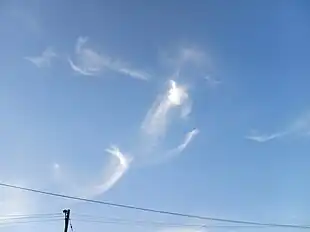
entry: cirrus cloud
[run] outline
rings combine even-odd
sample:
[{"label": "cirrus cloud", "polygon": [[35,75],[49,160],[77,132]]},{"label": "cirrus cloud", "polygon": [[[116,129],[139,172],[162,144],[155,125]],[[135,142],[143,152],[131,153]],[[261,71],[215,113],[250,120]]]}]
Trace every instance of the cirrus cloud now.
[{"label": "cirrus cloud", "polygon": [[88,37],[78,37],[75,48],[75,54],[72,60],[69,56],[68,61],[70,66],[72,70],[82,75],[91,76],[96,76],[102,73],[106,69],[110,70],[123,75],[129,76],[136,79],[144,80],[148,80],[151,76],[149,74],[143,71],[136,69],[132,68],[131,66],[124,62],[119,59],[115,59],[109,56],[102,54],[86,46],[86,42],[88,41]]},{"label": "cirrus cloud", "polygon": [[246,139],[261,143],[263,143],[282,138],[291,135],[299,135],[306,136],[310,135],[310,113],[307,111],[298,117],[291,123],[282,131],[269,134],[264,134],[252,133],[249,135],[244,137],[246,138]]},{"label": "cirrus cloud", "polygon": [[26,57],[24,58],[29,61],[35,65],[39,68],[50,67],[52,59],[56,57],[57,57],[57,55],[54,50],[50,47],[49,47],[45,49],[40,56],[36,56]]},{"label": "cirrus cloud", "polygon": [[[142,133],[148,136],[155,142],[159,139],[164,137],[168,126],[170,122],[174,120],[173,115],[171,114],[173,110],[183,108],[183,115],[186,108],[186,116],[190,113],[191,109],[189,96],[185,87],[186,86],[180,86],[173,80],[169,80],[169,87],[164,94],[160,94],[150,108],[147,113],[145,118],[142,123],[141,127]],[[182,112],[182,110],[178,112]]]}]

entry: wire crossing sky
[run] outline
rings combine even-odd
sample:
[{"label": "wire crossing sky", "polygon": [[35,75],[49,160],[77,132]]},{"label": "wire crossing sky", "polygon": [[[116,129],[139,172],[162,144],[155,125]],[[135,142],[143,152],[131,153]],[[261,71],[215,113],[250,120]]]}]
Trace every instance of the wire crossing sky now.
[{"label": "wire crossing sky", "polygon": [[145,208],[128,205],[119,204],[115,203],[100,201],[77,197],[48,192],[43,191],[39,190],[10,185],[4,183],[0,183],[0,186],[18,189],[35,193],[58,197],[75,200],[98,204],[101,204],[109,206],[118,207],[134,210],[149,212],[151,213],[155,213],[171,215],[175,216],[193,218],[207,220],[222,222],[234,223],[239,224],[255,225],[260,226],[283,227],[294,228],[305,229],[309,229],[310,227],[308,226],[298,225],[280,224],[270,223],[252,222],[239,220],[235,220],[218,218],[207,217],[195,215],[186,214],[175,212]]}]

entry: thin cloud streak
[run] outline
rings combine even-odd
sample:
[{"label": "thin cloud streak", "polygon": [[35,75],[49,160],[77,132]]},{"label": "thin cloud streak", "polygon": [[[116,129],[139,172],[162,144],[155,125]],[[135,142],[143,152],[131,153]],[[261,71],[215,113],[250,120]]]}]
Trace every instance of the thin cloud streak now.
[{"label": "thin cloud streak", "polygon": [[91,76],[96,76],[102,74],[103,71],[107,69],[136,79],[144,80],[148,80],[151,76],[149,74],[143,71],[131,68],[129,65],[117,59],[113,59],[108,56],[100,54],[94,50],[85,47],[86,42],[88,41],[88,37],[78,37],[75,48],[75,55],[74,59],[69,58],[68,61],[72,70],[82,75]]},{"label": "thin cloud streak", "polygon": [[132,159],[128,157],[121,152],[118,147],[114,146],[110,146],[112,147],[108,149],[106,149],[106,152],[110,154],[115,158],[117,159],[117,163],[112,162],[112,160],[107,168],[109,171],[103,178],[103,180],[101,184],[96,186],[93,191],[91,195],[100,195],[107,191],[115,185],[121,178],[126,172],[128,169],[132,160]]},{"label": "thin cloud streak", "polygon": [[39,68],[50,67],[51,63],[51,60],[57,56],[55,52],[52,48],[46,48],[48,49],[44,50],[40,56],[30,57],[25,57],[25,59],[31,62]]},{"label": "thin cloud streak", "polygon": [[286,128],[283,132],[279,132],[270,134],[262,134],[264,135],[253,134],[245,137],[246,139],[261,143],[267,142],[287,136],[295,135],[296,136],[309,136],[310,134],[310,112],[307,111],[307,112],[303,114],[299,117],[296,119],[288,126]]},{"label": "thin cloud streak", "polygon": [[144,72],[136,70],[129,69],[127,68],[118,67],[115,69],[119,72],[132,77],[135,78],[143,80],[148,80],[150,77],[150,75]]},{"label": "thin cloud streak", "polygon": [[187,133],[186,134],[184,138],[183,142],[173,149],[172,149],[167,152],[166,153],[162,160],[160,160],[161,162],[164,161],[168,160],[177,156],[183,152],[189,145],[193,140],[199,133],[199,131],[197,128],[192,130]]},{"label": "thin cloud streak", "polygon": [[194,138],[194,137],[198,135],[199,131],[198,129],[193,129],[193,130],[187,133],[183,142],[184,143],[182,143],[176,148],[176,152],[179,153],[183,151],[191,142]]},{"label": "thin cloud streak", "polygon": [[70,58],[68,58],[68,61],[71,68],[76,72],[86,76],[94,76],[95,74],[81,69],[80,67],[76,66]]},{"label": "thin cloud streak", "polygon": [[246,139],[261,143],[269,142],[269,141],[273,140],[278,139],[288,134],[283,132],[281,133],[277,133],[266,135],[250,135],[245,137]]}]

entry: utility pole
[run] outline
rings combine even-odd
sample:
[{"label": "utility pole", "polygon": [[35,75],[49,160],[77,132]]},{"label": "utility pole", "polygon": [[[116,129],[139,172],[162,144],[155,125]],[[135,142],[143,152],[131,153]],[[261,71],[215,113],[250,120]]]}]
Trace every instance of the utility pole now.
[{"label": "utility pole", "polygon": [[67,232],[68,231],[68,227],[70,218],[70,209],[66,209],[64,210],[63,211],[63,212],[65,216],[65,217],[64,232]]}]

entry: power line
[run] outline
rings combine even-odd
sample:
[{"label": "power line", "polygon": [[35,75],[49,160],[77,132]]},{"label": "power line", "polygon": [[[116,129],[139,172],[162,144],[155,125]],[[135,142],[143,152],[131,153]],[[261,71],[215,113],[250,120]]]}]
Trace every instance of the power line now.
[{"label": "power line", "polygon": [[0,224],[3,223],[9,223],[18,221],[21,222],[26,222],[30,219],[58,219],[62,218],[61,214],[59,213],[46,213],[42,214],[42,213],[40,214],[15,214],[1,215],[0,218]]},{"label": "power line", "polygon": [[199,228],[235,228],[233,229],[242,228],[247,228],[245,229],[254,228],[270,228],[270,226],[266,226],[248,225],[244,226],[238,225],[211,225],[185,224],[175,224],[167,223],[155,222],[149,221],[151,222],[146,222],[146,221],[142,223],[138,221],[118,221],[100,220],[86,219],[84,218],[80,219],[74,218],[75,221],[82,222],[97,223],[108,224],[121,225],[119,226],[128,225],[141,226],[146,227],[150,226],[159,227],[172,227],[176,228],[180,227]]},{"label": "power line", "polygon": [[50,222],[62,221],[64,219],[49,219],[47,220],[37,220],[23,221],[19,221],[15,222],[11,221],[5,222],[0,223],[0,228],[4,226],[13,226],[19,224],[27,224],[31,223]]},{"label": "power line", "polygon": [[24,221],[30,219],[48,219],[57,218],[61,218],[61,216],[59,215],[56,215],[52,216],[46,216],[42,217],[36,216],[27,216],[17,217],[13,217],[7,216],[9,217],[4,217],[0,218],[0,224],[3,221],[8,221],[19,220]]},{"label": "power line", "polygon": [[1,214],[0,216],[0,220],[2,218],[17,217],[38,217],[43,216],[41,217],[50,216],[60,216],[63,214],[59,213],[38,213],[36,214],[9,214],[5,215]]},{"label": "power line", "polygon": [[171,223],[159,221],[139,220],[133,220],[120,218],[112,217],[95,216],[91,215],[83,214],[74,214],[75,219],[84,219],[91,220],[96,219],[94,220],[101,219],[105,220],[102,222],[106,222],[109,223],[109,222],[113,223],[132,224],[150,225],[161,226],[184,227],[199,227],[203,225],[195,224],[189,224],[175,223]]},{"label": "power line", "polygon": [[[102,223],[121,224],[119,225],[128,224],[132,224],[148,226],[169,227],[192,227],[190,228],[196,227],[201,228],[218,227],[222,228],[223,227],[234,228],[238,227],[247,228],[265,228],[265,226],[250,225],[246,226],[228,225],[208,225],[194,224],[176,223],[172,223],[160,221],[142,220],[133,220],[120,218],[110,217],[97,216],[84,214],[74,214],[75,219],[82,220],[95,220],[94,222]],[[97,220],[100,219],[102,220]]]},{"label": "power line", "polygon": [[104,220],[99,220],[95,218],[76,217],[74,217],[74,220],[88,222],[93,222],[110,224],[127,225],[137,225],[146,226],[165,227],[199,227],[202,225],[196,225],[171,223],[160,222],[152,221],[131,220],[125,220],[119,219],[107,218]]},{"label": "power line", "polygon": [[13,185],[2,183],[0,183],[0,186],[17,189],[36,193],[46,195],[63,198],[68,199],[81,201],[98,204],[102,204],[104,205],[135,210],[153,213],[163,214],[167,215],[176,216],[206,220],[207,220],[230,223],[240,224],[255,225],[259,226],[280,227],[293,228],[306,229],[310,229],[310,226],[301,225],[287,224],[266,223],[250,221],[237,220],[218,218],[200,216],[198,215],[186,214],[175,212],[160,210],[149,208],[138,207],[130,205],[120,204],[103,201],[95,200],[79,197],[72,196],[61,194],[44,191],[36,189],[29,188]]}]

